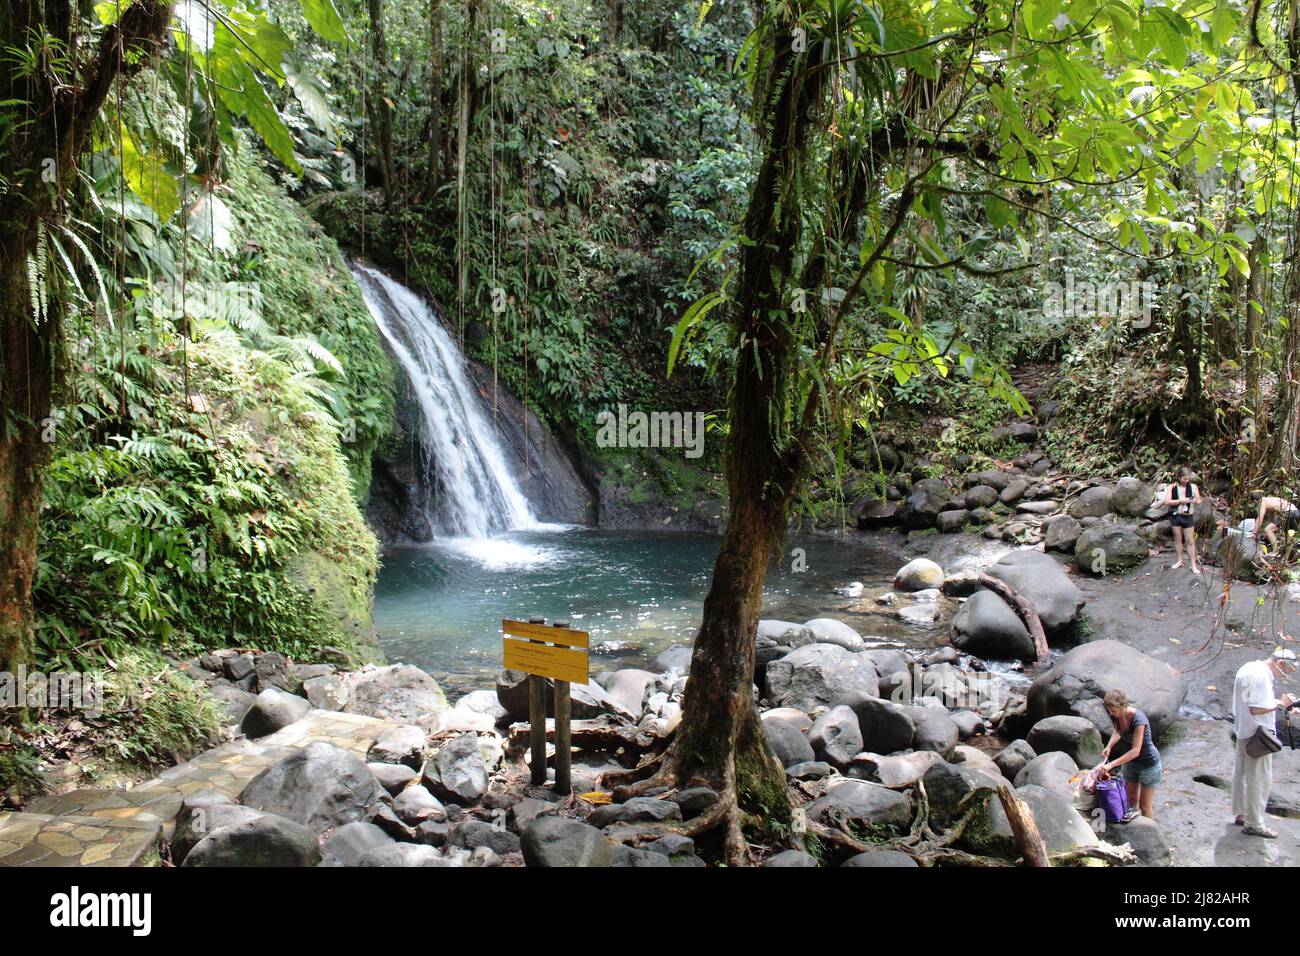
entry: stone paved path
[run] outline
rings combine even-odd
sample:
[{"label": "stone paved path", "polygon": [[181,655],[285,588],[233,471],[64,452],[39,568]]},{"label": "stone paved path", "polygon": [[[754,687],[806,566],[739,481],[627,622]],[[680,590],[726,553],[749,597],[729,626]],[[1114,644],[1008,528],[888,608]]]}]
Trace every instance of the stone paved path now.
[{"label": "stone paved path", "polygon": [[163,837],[170,838],[177,813],[185,796],[200,790],[212,790],[237,798],[249,781],[269,765],[311,742],[325,741],[365,756],[379,731],[394,723],[360,715],[314,710],[304,718],[270,736],[254,741],[241,739],[219,746],[128,790],[84,789],[32,801],[23,812],[0,812],[0,866],[135,866],[146,860]]}]

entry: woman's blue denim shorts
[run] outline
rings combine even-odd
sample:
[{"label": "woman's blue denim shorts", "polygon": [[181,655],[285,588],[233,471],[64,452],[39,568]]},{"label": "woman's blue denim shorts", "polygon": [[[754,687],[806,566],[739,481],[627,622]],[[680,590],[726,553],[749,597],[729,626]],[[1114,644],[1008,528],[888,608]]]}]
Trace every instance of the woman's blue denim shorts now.
[{"label": "woman's blue denim shorts", "polygon": [[1123,779],[1130,782],[1135,782],[1144,787],[1156,787],[1162,780],[1162,765],[1158,756],[1151,764],[1141,764],[1136,761],[1131,761],[1121,765]]}]

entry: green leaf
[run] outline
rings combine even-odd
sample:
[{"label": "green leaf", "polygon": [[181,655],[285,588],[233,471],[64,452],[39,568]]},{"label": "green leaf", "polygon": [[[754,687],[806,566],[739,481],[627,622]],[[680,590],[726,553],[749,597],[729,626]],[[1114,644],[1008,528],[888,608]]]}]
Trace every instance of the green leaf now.
[{"label": "green leaf", "polygon": [[345,26],[332,0],[300,0],[304,16],[315,31],[324,39],[331,42],[348,43],[349,39]]},{"label": "green leaf", "polygon": [[124,125],[121,130],[121,146],[120,163],[123,176],[130,190],[153,210],[161,222],[168,222],[181,203],[177,179],[169,174],[161,160],[155,155],[142,153]]}]

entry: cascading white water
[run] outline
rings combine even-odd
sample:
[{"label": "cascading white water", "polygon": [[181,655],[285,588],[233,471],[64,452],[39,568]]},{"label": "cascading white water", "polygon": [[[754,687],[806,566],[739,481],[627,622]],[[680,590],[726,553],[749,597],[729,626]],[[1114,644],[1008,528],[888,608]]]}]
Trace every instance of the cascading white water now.
[{"label": "cascading white water", "polygon": [[351,266],[370,312],[410,381],[421,411],[421,444],[436,476],[437,500],[432,522],[447,535],[474,540],[486,539],[504,532],[540,528],[506,461],[486,410],[469,377],[463,355],[428,304],[410,290],[370,267],[356,262]]}]

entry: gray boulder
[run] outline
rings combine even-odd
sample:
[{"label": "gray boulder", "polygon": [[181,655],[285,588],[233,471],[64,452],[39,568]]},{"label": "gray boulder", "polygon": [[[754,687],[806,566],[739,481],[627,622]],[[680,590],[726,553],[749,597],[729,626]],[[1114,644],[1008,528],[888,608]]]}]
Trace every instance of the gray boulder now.
[{"label": "gray boulder", "polygon": [[874,695],[878,694],[878,675],[870,660],[837,645],[817,643],[798,648],[782,658],[768,664],[766,674],[767,696],[775,705],[796,707],[806,712],[820,705],[828,705],[851,692],[858,691]]},{"label": "gray boulder", "polygon": [[350,699],[344,708],[346,712],[415,724],[421,719],[449,707],[446,696],[436,681],[419,668],[405,664],[396,664],[358,672],[350,686]]},{"label": "gray boulder", "polygon": [[1057,715],[1039,720],[1031,729],[1026,738],[1029,745],[1038,753],[1057,751],[1067,753],[1080,768],[1090,768],[1100,764],[1102,749],[1104,745],[1098,729],[1086,718],[1068,715]]},{"label": "gray boulder", "polygon": [[1131,517],[1142,516],[1151,506],[1155,497],[1155,489],[1134,477],[1126,476],[1117,481],[1111,501],[1111,508],[1115,513]]},{"label": "gray boulder", "polygon": [[859,691],[839,699],[836,703],[848,706],[857,715],[862,749],[875,753],[888,754],[911,748],[915,728],[909,708]]},{"label": "gray boulder", "polygon": [[[1099,841],[1091,826],[1074,807],[1069,797],[1049,789],[1031,784],[1016,788],[1014,795],[1026,804],[1046,845],[1049,854],[1061,852],[1079,847],[1096,845]],[[969,847],[977,852],[993,852],[1012,857],[1018,854],[1013,834],[1000,800],[989,800],[987,826],[968,828],[965,841]]]},{"label": "gray boulder", "polygon": [[973,522],[972,512],[965,509],[957,509],[942,511],[936,518],[936,527],[941,533],[948,534],[958,533],[969,523]]},{"label": "gray boulder", "polygon": [[986,798],[1004,781],[966,766],[941,761],[933,764],[922,777],[930,807],[930,820],[939,828],[946,828],[956,821],[969,807],[971,801]]},{"label": "gray boulder", "polygon": [[960,736],[958,728],[943,707],[908,706],[907,710],[912,719],[914,730],[912,745],[915,750],[929,750],[940,754],[946,759],[958,743]]},{"label": "gray boulder", "polygon": [[790,767],[815,760],[816,755],[806,736],[795,722],[780,716],[773,716],[770,711],[761,718],[761,723],[768,742],[783,767]]},{"label": "gray boulder", "polygon": [[1036,657],[1034,642],[1023,622],[1007,603],[991,591],[981,590],[970,596],[953,617],[951,642],[962,651],[984,659],[1033,661]]},{"label": "gray boulder", "polygon": [[269,687],[260,693],[241,721],[241,731],[250,738],[260,738],[271,734],[303,718],[311,711],[312,707],[307,700],[275,687]]},{"label": "gray boulder", "polygon": [[1012,477],[1001,491],[999,495],[999,501],[1003,504],[1009,505],[1013,504],[1021,498],[1029,488],[1029,482],[1023,478],[1017,477]]},{"label": "gray boulder", "polygon": [[263,815],[260,811],[231,802],[227,797],[209,792],[185,798],[177,817],[171,845],[172,861],[177,864],[182,863],[190,851],[209,834],[223,827],[252,820]]},{"label": "gray boulder", "polygon": [[867,752],[857,754],[844,772],[845,776],[877,783],[892,789],[905,789],[914,786],[934,764],[944,762],[944,757],[932,751],[915,751],[903,754],[883,755]]},{"label": "gray boulder", "polygon": [[840,705],[832,708],[814,722],[808,736],[808,741],[818,759],[829,763],[839,769],[845,768],[864,747],[857,714],[848,706]]},{"label": "gray boulder", "polygon": [[1148,560],[1149,544],[1134,526],[1102,521],[1082,531],[1076,541],[1074,551],[1077,566],[1081,572],[1097,575],[1102,575],[1130,570],[1143,564]]},{"label": "gray boulder", "polygon": [[349,700],[347,686],[335,673],[308,678],[300,685],[300,692],[314,708],[329,711],[341,711]]},{"label": "gray boulder", "polygon": [[939,478],[924,478],[914,483],[900,510],[900,514],[904,525],[910,528],[919,529],[933,527],[939,514],[948,506],[951,500],[951,493],[946,483]]},{"label": "gray boulder", "polygon": [[916,861],[906,853],[890,850],[866,851],[857,854],[844,861],[840,866],[847,867],[881,867],[914,868],[918,867]]},{"label": "gray boulder", "polygon": [[379,732],[367,755],[367,760],[372,763],[393,764],[403,764],[417,771],[424,764],[424,749],[427,743],[426,732],[416,725],[403,725],[395,727],[387,727]]},{"label": "gray boulder", "polygon": [[389,794],[397,794],[420,775],[417,771],[406,765],[368,762],[367,767],[378,782]]},{"label": "gray boulder", "polygon": [[1046,549],[1069,553],[1073,553],[1077,540],[1083,529],[1081,523],[1070,515],[1062,514],[1047,518],[1043,525],[1044,536],[1043,544]]},{"label": "gray boulder", "polygon": [[604,683],[605,692],[622,710],[639,718],[642,713],[647,688],[653,686],[657,679],[657,674],[642,669],[628,668],[613,672]]},{"label": "gray boulder", "polygon": [[382,830],[370,822],[355,821],[337,829],[321,846],[321,867],[349,867],[359,865],[361,858],[370,851],[388,846],[395,841]]},{"label": "gray boulder", "polygon": [[816,858],[803,851],[790,849],[772,855],[761,864],[763,868],[816,868],[820,865]]},{"label": "gray boulder", "polygon": [[526,866],[534,867],[607,867],[616,864],[618,847],[597,828],[568,818],[553,816],[542,816],[534,820],[522,833],[521,848]]},{"label": "gray boulder", "polygon": [[1173,865],[1173,854],[1171,846],[1156,821],[1141,815],[1126,823],[1107,824],[1101,835],[1102,839],[1116,846],[1128,844],[1137,856],[1142,865],[1154,867],[1163,867]]},{"label": "gray boulder", "polygon": [[424,771],[424,783],[435,796],[443,800],[467,804],[481,799],[489,787],[486,766],[478,745],[477,733],[468,732],[448,740],[426,765]]},{"label": "gray boulder", "polygon": [[1080,768],[1070,755],[1059,751],[1054,751],[1041,754],[1026,763],[1013,779],[1016,787],[1031,785],[1041,786],[1066,795],[1073,795],[1073,788],[1069,780]]},{"label": "gray boulder", "polygon": [[757,639],[769,639],[775,644],[787,649],[800,647],[817,642],[816,638],[811,630],[805,625],[781,620],[767,619],[761,619],[758,624],[756,634]]},{"label": "gray boulder", "polygon": [[828,618],[818,618],[805,622],[804,627],[811,631],[817,643],[837,645],[849,650],[857,650],[863,648],[864,644],[863,638],[852,627],[837,620]]},{"label": "gray boulder", "polygon": [[187,867],[308,867],[317,865],[321,856],[315,833],[303,825],[273,814],[262,814],[257,817],[230,824],[212,831],[195,845],[186,856],[183,865]]},{"label": "gray boulder", "polygon": [[964,500],[967,508],[973,510],[979,508],[992,508],[998,501],[999,494],[998,489],[986,484],[980,484],[967,489]]},{"label": "gray boulder", "polygon": [[1026,764],[1037,756],[1036,752],[1025,740],[1015,739],[992,758],[1004,778],[1014,781]]},{"label": "gray boulder", "polygon": [[381,788],[363,761],[353,753],[331,744],[317,741],[291,753],[253,778],[241,794],[240,800],[244,805],[288,818],[318,833],[367,817],[369,809],[381,798]]},{"label": "gray boulder", "polygon": [[895,575],[893,584],[897,591],[912,592],[934,588],[942,588],[944,581],[944,572],[941,566],[929,558],[915,558],[903,566]]},{"label": "gray boulder", "polygon": [[1068,512],[1072,517],[1079,519],[1090,517],[1101,517],[1111,512],[1114,489],[1106,485],[1098,485],[1087,488],[1070,504]]},{"label": "gray boulder", "polygon": [[1157,739],[1171,726],[1187,693],[1187,684],[1170,666],[1119,641],[1101,640],[1085,643],[1067,652],[1047,671],[1035,679],[1029,690],[1027,707],[1028,719],[1035,721],[1060,714],[1087,717],[1105,735],[1109,736],[1111,723],[1100,700],[1111,689],[1121,689],[1132,702],[1148,716]]},{"label": "gray boulder", "polygon": [[586,820],[590,825],[601,829],[619,823],[638,823],[642,822],[659,823],[682,820],[683,816],[680,805],[671,800],[646,797],[637,797],[622,803],[613,803],[598,807]]},{"label": "gray boulder", "polygon": [[1082,592],[1069,578],[1061,564],[1045,553],[1031,549],[1018,549],[1007,554],[988,568],[987,573],[1005,582],[1033,604],[1049,637],[1060,637],[1069,633],[1075,619],[1085,602]]},{"label": "gray boulder", "polygon": [[808,817],[818,823],[834,823],[842,820],[875,830],[904,830],[911,824],[912,810],[910,799],[902,794],[881,785],[854,779],[845,779],[831,785],[824,795],[806,807]]},{"label": "gray boulder", "polygon": [[393,799],[392,810],[397,817],[409,826],[415,827],[426,820],[446,820],[447,812],[443,804],[423,786],[416,785],[406,788]]}]

